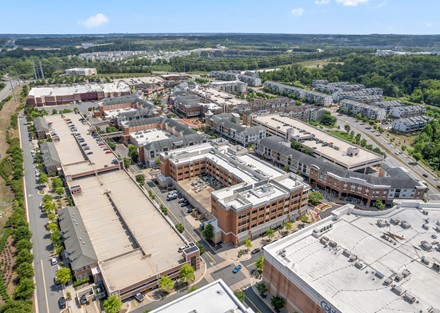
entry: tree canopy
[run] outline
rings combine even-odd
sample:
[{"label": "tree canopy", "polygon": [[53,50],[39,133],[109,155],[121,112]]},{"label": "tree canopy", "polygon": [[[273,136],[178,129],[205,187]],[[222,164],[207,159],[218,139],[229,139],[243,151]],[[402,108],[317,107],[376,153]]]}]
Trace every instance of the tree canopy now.
[{"label": "tree canopy", "polygon": [[119,313],[122,309],[122,302],[120,298],[115,295],[110,295],[107,300],[105,300],[103,305],[106,313]]}]

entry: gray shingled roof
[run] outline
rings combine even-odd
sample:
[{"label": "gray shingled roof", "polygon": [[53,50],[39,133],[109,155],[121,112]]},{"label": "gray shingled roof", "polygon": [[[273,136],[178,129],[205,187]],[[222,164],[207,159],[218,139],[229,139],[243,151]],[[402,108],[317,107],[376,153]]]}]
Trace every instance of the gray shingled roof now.
[{"label": "gray shingled roof", "polygon": [[186,135],[167,139],[160,140],[149,143],[148,144],[144,146],[146,150],[150,151],[151,150],[163,151],[166,147],[167,148],[169,149],[174,148],[175,143],[182,142],[183,142],[186,147],[190,142],[196,143],[199,142],[206,138],[205,136],[197,133],[193,133],[193,134]]},{"label": "gray shingled roof", "polygon": [[41,153],[43,160],[43,162],[46,167],[55,166],[60,166],[61,162],[59,156],[53,143],[54,142],[43,142],[40,146]]},{"label": "gray shingled roof", "polygon": [[172,128],[179,132],[180,132],[184,135],[194,134],[196,132],[193,130],[185,125],[180,123],[177,121],[170,118],[158,116],[154,117],[138,119],[129,121],[126,125],[129,127],[139,126],[152,124],[159,123],[166,125],[170,128]]},{"label": "gray shingled roof", "polygon": [[93,264],[97,262],[97,257],[78,209],[77,207],[68,207],[58,211],[60,228],[62,234],[64,239],[64,243],[71,262],[72,270],[76,270]]},{"label": "gray shingled roof", "polygon": [[115,97],[112,97],[103,99],[100,105],[104,106],[111,105],[127,103],[136,104],[145,108],[146,108],[150,107],[155,105],[154,104],[148,101],[144,100],[139,97],[139,94],[133,94],[129,95]]},{"label": "gray shingled roof", "polygon": [[277,137],[267,137],[260,140],[259,144],[285,156],[291,155],[292,159],[301,163],[304,164],[317,166],[322,173],[332,173],[338,176],[347,178],[352,177],[362,179],[372,184],[379,185],[388,185],[394,188],[402,188],[407,189],[414,188],[419,184],[405,172],[400,168],[391,168],[386,172],[391,176],[382,177],[378,177],[366,174],[350,171],[328,162],[320,158],[317,158],[310,156],[283,144],[284,139]]},{"label": "gray shingled roof", "polygon": [[50,128],[49,127],[47,123],[43,117],[36,117],[34,120],[34,125],[37,132],[44,131],[48,132]]}]

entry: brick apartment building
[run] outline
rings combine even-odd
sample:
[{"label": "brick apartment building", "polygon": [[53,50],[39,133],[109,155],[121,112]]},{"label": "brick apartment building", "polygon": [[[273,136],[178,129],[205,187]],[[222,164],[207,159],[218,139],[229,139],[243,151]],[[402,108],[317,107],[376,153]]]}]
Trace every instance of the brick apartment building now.
[{"label": "brick apartment building", "polygon": [[33,87],[30,91],[26,101],[27,105],[35,106],[67,104],[72,102],[91,101],[101,100],[105,98],[122,96],[132,94],[129,85],[121,81],[116,83],[96,84],[98,83],[60,87]]},{"label": "brick apartment building", "polygon": [[[112,122],[118,126],[123,122],[141,118],[153,116],[157,114],[157,107],[152,103],[141,98],[139,94],[132,94],[118,97],[114,97],[105,99],[98,104],[98,110],[94,114],[99,117],[108,117]],[[114,114],[113,115],[114,111],[120,111]]]},{"label": "brick apartment building", "polygon": [[307,177],[308,182],[313,186],[323,189],[332,194],[340,200],[350,201],[368,206],[373,205],[375,201],[380,200],[386,204],[391,205],[395,199],[422,199],[425,192],[426,187],[409,176],[406,172],[399,168],[394,168],[388,169],[387,176],[380,177],[351,171],[330,163],[318,158],[313,157],[291,148],[280,137],[268,137],[259,141],[257,145],[256,154],[263,157],[279,166],[287,166],[292,171]]},{"label": "brick apartment building", "polygon": [[212,224],[216,230],[215,242],[233,243],[237,245],[246,239],[258,236],[268,229],[283,225],[287,220],[294,220],[304,213],[308,200],[309,186],[303,182],[301,178],[291,173],[286,173],[248,154],[245,148],[231,145],[225,140],[217,140],[217,141],[161,154],[161,172],[163,176],[168,177],[175,183],[194,177],[206,174],[214,178],[225,187],[211,193],[212,215],[216,218]]},{"label": "brick apartment building", "polygon": [[252,144],[265,137],[266,137],[266,129],[260,126],[247,127],[240,125],[240,116],[236,113],[222,113],[224,114],[215,115],[205,121],[210,126],[214,129],[219,133],[233,140],[238,143],[246,146],[247,145]]}]

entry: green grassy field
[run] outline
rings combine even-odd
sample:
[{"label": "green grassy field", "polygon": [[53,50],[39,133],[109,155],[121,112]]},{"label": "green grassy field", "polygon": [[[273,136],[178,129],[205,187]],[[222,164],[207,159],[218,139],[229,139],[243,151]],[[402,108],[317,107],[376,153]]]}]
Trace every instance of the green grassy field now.
[{"label": "green grassy field", "polygon": [[337,137],[352,143],[354,143],[354,138],[351,138],[348,133],[344,132],[346,131],[332,130],[327,130],[327,132]]}]

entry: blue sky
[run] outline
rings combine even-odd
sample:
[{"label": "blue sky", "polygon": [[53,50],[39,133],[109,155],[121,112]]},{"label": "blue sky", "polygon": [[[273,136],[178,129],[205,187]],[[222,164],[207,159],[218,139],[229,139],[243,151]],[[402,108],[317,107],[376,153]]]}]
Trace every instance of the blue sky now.
[{"label": "blue sky", "polygon": [[227,32],[260,33],[297,33],[362,34],[383,33],[410,34],[440,34],[440,0],[257,0],[128,0],[124,1],[106,0],[97,1],[74,0],[70,1],[64,0],[53,1],[45,0],[4,1],[0,15],[0,33],[65,34],[114,33]]}]

